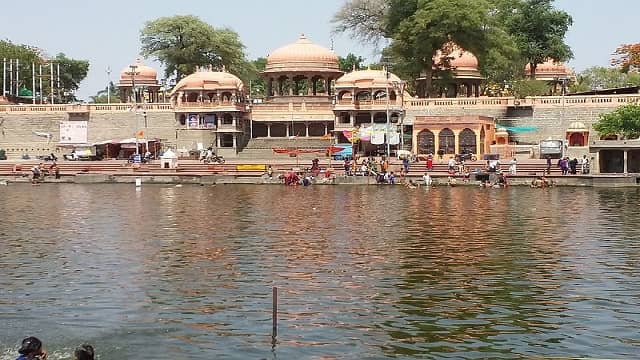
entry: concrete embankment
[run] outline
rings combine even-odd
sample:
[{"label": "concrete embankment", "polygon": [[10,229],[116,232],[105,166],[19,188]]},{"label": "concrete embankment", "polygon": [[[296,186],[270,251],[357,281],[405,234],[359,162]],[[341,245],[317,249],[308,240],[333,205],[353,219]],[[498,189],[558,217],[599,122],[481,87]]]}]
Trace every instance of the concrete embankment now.
[{"label": "concrete embankment", "polygon": [[[71,175],[63,175],[59,180],[51,176],[45,178],[44,183],[106,184],[136,183],[137,178],[143,184],[174,184],[197,185],[233,184],[279,185],[283,183],[275,177],[271,178],[263,176],[213,175],[194,175],[160,174],[147,173],[141,174],[78,173]],[[556,186],[593,187],[640,187],[640,175],[596,175],[592,176],[582,175],[580,176],[552,176],[547,178]],[[358,176],[338,176],[332,179],[320,179],[312,181],[314,185],[377,185],[374,177]],[[527,175],[509,176],[508,183],[513,186],[529,186],[536,176]],[[20,176],[2,175],[0,179],[2,183],[25,183],[30,182],[30,178],[24,175]],[[445,174],[433,174],[433,185],[447,185],[449,176]],[[456,186],[478,186],[480,182],[472,180],[466,182],[460,177],[456,177]],[[423,182],[421,177],[411,176],[406,178],[419,184]],[[405,180],[401,178],[396,180],[396,185],[400,185]]]}]

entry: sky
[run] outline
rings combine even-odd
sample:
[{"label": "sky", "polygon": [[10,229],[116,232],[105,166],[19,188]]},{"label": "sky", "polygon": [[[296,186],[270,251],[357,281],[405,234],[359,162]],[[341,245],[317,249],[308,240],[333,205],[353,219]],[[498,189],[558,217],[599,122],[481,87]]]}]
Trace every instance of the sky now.
[{"label": "sky", "polygon": [[[333,36],[331,18],[345,0],[273,0],[269,1],[255,0],[218,1],[206,0],[138,0],[134,1],[114,0],[105,1],[91,0],[31,0],[27,2],[6,1],[0,14],[0,37],[17,43],[37,46],[53,56],[61,51],[71,58],[89,60],[91,69],[76,94],[81,99],[87,99],[106,86],[110,80],[117,82],[119,73],[137,58],[140,50],[139,34],[145,22],[165,16],[194,14],[215,27],[227,27],[236,31],[245,45],[248,59],[267,56],[271,51],[293,42],[303,33],[312,41],[329,48],[333,44],[335,52],[339,55],[354,53],[373,61],[379,57],[373,48],[364,46],[347,35]],[[565,10],[573,17],[574,23],[566,37],[567,43],[572,47],[575,58],[567,64],[578,72],[594,65],[607,66],[612,53],[619,44],[639,42],[637,28],[640,0],[555,0],[556,7]],[[144,62],[158,69],[161,78],[161,65],[149,59]]]}]

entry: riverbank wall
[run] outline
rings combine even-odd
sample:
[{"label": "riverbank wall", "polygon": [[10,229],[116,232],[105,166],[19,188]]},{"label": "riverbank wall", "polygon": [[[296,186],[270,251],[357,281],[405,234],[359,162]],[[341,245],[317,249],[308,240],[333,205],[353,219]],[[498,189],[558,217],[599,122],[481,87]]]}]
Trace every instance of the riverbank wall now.
[{"label": "riverbank wall", "polygon": [[[116,174],[81,173],[73,175],[63,175],[59,180],[49,176],[42,182],[46,184],[120,184],[161,185],[196,185],[205,186],[231,184],[269,185],[283,185],[282,181],[275,177],[271,178],[264,176],[206,175],[152,174]],[[640,187],[640,175],[579,175],[577,176],[551,176],[547,177],[555,186],[572,187]],[[381,185],[376,183],[375,178],[364,176],[338,176],[334,178],[314,180],[312,186],[320,185],[361,186],[388,186],[388,184]],[[538,177],[530,175],[518,175],[508,177],[509,186],[528,186]],[[0,182],[9,185],[13,183],[29,183],[31,179],[27,176],[13,176],[5,175],[0,177]],[[445,174],[437,174],[432,176],[433,186],[448,186],[449,176]],[[481,182],[472,180],[465,182],[462,177],[455,177],[456,181],[455,186],[479,186]],[[422,177],[411,176],[404,179],[400,179],[392,186],[401,186],[406,181],[411,180],[418,184],[422,184]]]}]

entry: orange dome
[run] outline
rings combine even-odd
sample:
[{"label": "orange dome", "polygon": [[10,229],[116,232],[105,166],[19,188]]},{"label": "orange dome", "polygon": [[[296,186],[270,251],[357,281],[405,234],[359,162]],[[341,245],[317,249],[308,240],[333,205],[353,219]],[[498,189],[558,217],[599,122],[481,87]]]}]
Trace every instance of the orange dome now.
[{"label": "orange dome", "polygon": [[384,88],[401,82],[400,78],[394,74],[389,72],[387,77],[387,72],[384,70],[374,70],[369,69],[365,70],[357,70],[346,74],[336,80],[335,84],[336,88],[351,88],[355,87],[360,88]]},{"label": "orange dome", "polygon": [[173,93],[184,90],[240,90],[240,91],[244,89],[244,84],[239,78],[232,74],[224,71],[215,71],[204,69],[202,69],[180,80],[173,90]]},{"label": "orange dome", "polygon": [[478,70],[479,64],[477,57],[470,52],[466,51],[454,44],[446,45],[444,46],[449,50],[446,56],[449,61],[448,67],[442,64],[443,52],[440,50],[437,52],[433,59],[435,66],[450,68],[453,70],[460,68],[473,69]]},{"label": "orange dome", "polygon": [[132,65],[126,67],[122,70],[120,74],[120,78],[121,82],[131,82],[133,76],[132,71],[135,71],[135,81],[142,81],[146,80],[151,81],[157,81],[157,71],[151,67],[143,64],[139,57]]},{"label": "orange dome", "polygon": [[[546,78],[550,76],[554,76],[561,77],[569,75],[571,73],[563,63],[549,59],[542,63],[537,65],[536,70],[536,78],[541,77]],[[531,67],[529,63],[525,67],[525,76],[531,76]]]},{"label": "orange dome", "polygon": [[339,65],[338,58],[332,51],[328,49],[313,43],[302,34],[297,41],[273,51],[267,58],[267,62],[264,73],[281,72],[309,71],[324,72],[339,72]]}]

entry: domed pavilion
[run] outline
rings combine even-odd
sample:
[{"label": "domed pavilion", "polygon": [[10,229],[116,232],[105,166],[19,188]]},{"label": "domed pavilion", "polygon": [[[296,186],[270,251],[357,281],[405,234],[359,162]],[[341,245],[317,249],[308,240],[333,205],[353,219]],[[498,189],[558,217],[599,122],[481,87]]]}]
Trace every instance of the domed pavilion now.
[{"label": "domed pavilion", "polygon": [[331,96],[331,82],[343,74],[339,68],[338,57],[333,51],[313,43],[302,34],[295,42],[277,49],[268,55],[266,67],[263,73],[267,86],[267,97],[298,96],[320,96],[327,97]]},{"label": "domed pavilion", "polygon": [[438,51],[434,57],[434,70],[450,71],[452,83],[448,85],[442,86],[439,90],[440,97],[476,97],[480,96],[480,87],[484,79],[479,70],[479,62],[476,56],[470,52],[463,49],[453,43],[444,45],[443,50]]},{"label": "domed pavilion", "polygon": [[[567,84],[575,78],[575,75],[572,70],[567,68],[565,64],[550,59],[536,66],[535,80],[545,81],[549,83],[551,87],[550,92],[552,95],[557,94],[561,94],[566,91]],[[531,78],[531,68],[530,64],[526,64],[524,71],[526,77]]]},{"label": "domed pavilion", "polygon": [[126,67],[121,71],[118,86],[120,93],[120,98],[122,102],[147,103],[156,103],[159,99],[159,93],[161,86],[158,81],[157,75],[157,71],[153,68],[142,63],[141,59],[138,58],[134,63]]},{"label": "domed pavilion", "polygon": [[[210,66],[208,69],[202,68],[180,80],[170,94],[170,100],[175,109],[178,122],[186,130],[194,130],[193,138],[198,140],[204,147],[215,146],[219,154],[233,156],[237,151],[241,144],[244,144],[249,132],[248,125],[248,116],[245,101],[245,88],[241,79],[234,75],[225,71],[214,71]],[[209,130],[204,132],[195,130]]]},{"label": "domed pavilion", "polygon": [[[334,122],[332,107],[332,83],[344,73],[339,68],[338,57],[333,51],[312,42],[303,34],[295,42],[272,51],[267,57],[267,63],[262,74],[266,84],[266,98],[262,101],[253,101],[251,113],[253,137],[280,138],[297,138],[300,146],[318,146],[312,144],[312,139],[303,144],[303,138],[326,137],[333,130]],[[284,145],[273,140],[274,147]]]},{"label": "domed pavilion", "polygon": [[402,102],[405,83],[396,75],[385,70],[376,70],[368,69],[351,71],[335,81],[336,101],[334,109],[337,120],[337,125],[342,125],[350,127],[366,124],[381,123],[386,123],[386,110],[390,109],[390,119],[391,123],[397,123],[401,115]]}]

